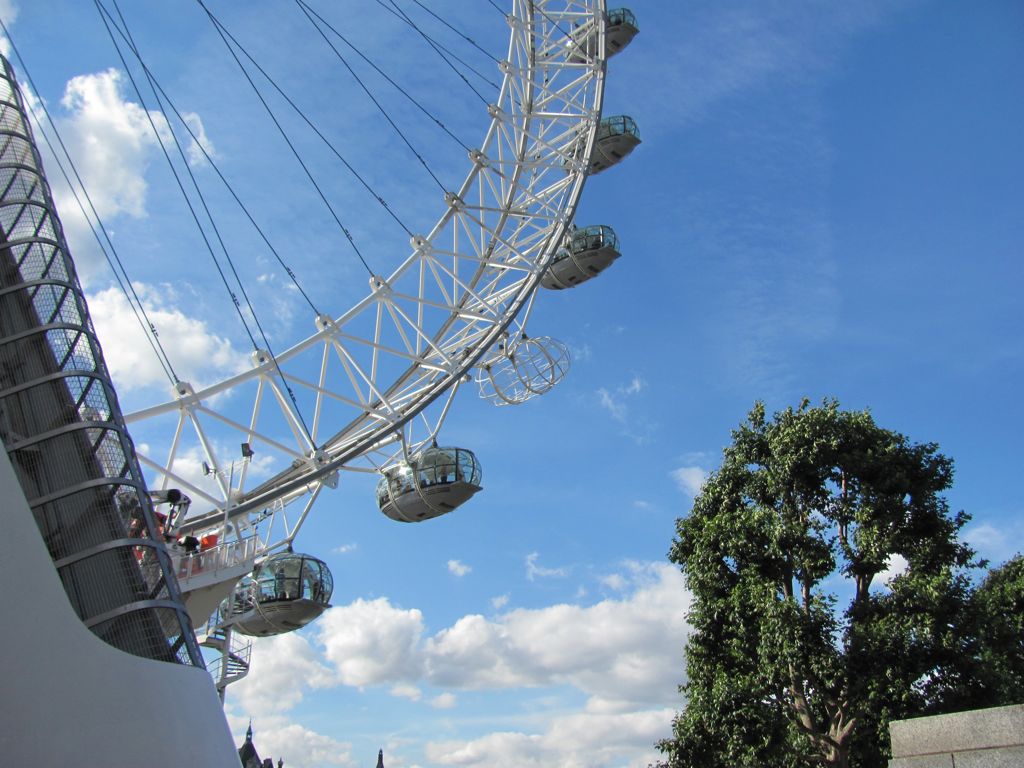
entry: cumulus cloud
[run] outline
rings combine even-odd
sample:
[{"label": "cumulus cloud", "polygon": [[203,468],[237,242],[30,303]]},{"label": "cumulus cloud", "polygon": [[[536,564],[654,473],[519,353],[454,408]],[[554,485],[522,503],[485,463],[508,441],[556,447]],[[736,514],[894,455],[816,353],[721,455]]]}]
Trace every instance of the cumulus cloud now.
[{"label": "cumulus cloud", "polygon": [[326,658],[334,665],[336,679],[343,684],[360,687],[373,684],[406,682],[418,679],[422,671],[422,662],[419,645],[424,629],[422,613],[416,609],[406,610],[393,606],[385,597],[369,601],[361,599],[349,605],[329,609],[319,621],[317,638],[323,647]]},{"label": "cumulus cloud", "polygon": [[[150,321],[157,327],[161,342],[179,377],[192,383],[197,389],[241,370],[248,364],[246,355],[234,348],[230,341],[216,334],[205,321],[190,317],[177,308],[172,290],[137,282],[134,287],[145,308]],[[125,392],[156,385],[171,386],[124,294],[119,288],[112,287],[86,296],[108,367],[119,391]]]},{"label": "cumulus cloud", "polygon": [[625,579],[621,574],[615,573],[601,578],[601,583],[605,586],[616,591],[621,591],[626,588],[627,583]]},{"label": "cumulus cloud", "polygon": [[[685,618],[690,599],[679,570],[665,564],[625,563],[615,582],[621,585],[622,596],[587,606],[562,604],[536,609],[516,609],[492,619],[474,614],[461,617],[453,624],[426,638],[423,616],[419,610],[395,607],[385,598],[362,600],[329,609],[318,622],[315,637],[330,671],[301,664],[300,681],[315,677],[319,685],[341,684],[359,687],[387,683],[397,695],[405,695],[422,683],[440,688],[463,690],[571,685],[591,696],[609,700],[662,704],[676,701],[675,683],[666,685],[666,676],[679,675],[687,627]],[[298,660],[309,658],[305,648],[299,647]]]},{"label": "cumulus cloud", "polygon": [[568,569],[564,567],[554,568],[543,567],[537,564],[539,556],[539,552],[533,552],[526,556],[525,561],[527,576],[528,580],[533,581],[538,578],[557,577],[565,577],[568,573]]},{"label": "cumulus cloud", "polygon": [[500,610],[508,604],[510,597],[507,593],[504,595],[496,596],[491,599],[491,603],[492,607],[496,610]]},{"label": "cumulus cloud", "polygon": [[979,523],[968,526],[964,531],[964,538],[978,553],[981,557],[989,559],[993,565],[1001,564],[1021,551],[1021,541],[1024,541],[1024,522],[1014,521],[1009,521],[997,527],[989,523]]},{"label": "cumulus cloud", "polygon": [[885,569],[873,578],[870,586],[873,588],[879,588],[883,586],[888,586],[895,577],[906,573],[910,563],[901,554],[892,554],[887,560]]},{"label": "cumulus cloud", "polygon": [[316,652],[302,635],[289,633],[270,638],[255,640],[251,662],[251,674],[231,686],[232,697],[243,711],[267,713],[284,712],[302,702],[304,687],[321,687],[329,682],[331,671],[319,661]]},{"label": "cumulus cloud", "polygon": [[587,712],[555,718],[543,733],[497,732],[472,741],[440,741],[428,743],[425,750],[429,760],[440,765],[459,766],[487,766],[491,768],[539,768],[556,765],[566,768],[604,768],[627,765],[631,768],[641,768],[657,761],[659,755],[652,745],[659,739],[669,735],[674,711],[668,708],[615,714]]},{"label": "cumulus cloud", "polygon": [[[0,0],[0,18],[8,28],[15,22],[18,14],[18,9],[13,0]],[[0,54],[10,59],[11,53],[10,41],[4,36],[0,36]]]},{"label": "cumulus cloud", "polygon": [[698,466],[682,466],[671,471],[670,475],[681,491],[692,497],[696,497],[700,491],[709,474],[708,471]]},{"label": "cumulus cloud", "polygon": [[451,688],[478,688],[571,685],[591,695],[636,701],[664,703],[675,699],[675,686],[665,686],[665,675],[679,670],[682,647],[686,636],[685,613],[689,604],[681,573],[668,565],[630,564],[621,578],[632,586],[633,593],[621,599],[606,599],[590,607],[562,604],[539,609],[516,609],[492,621],[478,615],[466,616],[429,639],[424,646],[427,678],[433,683]]},{"label": "cumulus cloud", "polygon": [[436,709],[450,709],[455,707],[457,702],[456,696],[449,692],[445,692],[430,700],[430,705]]},{"label": "cumulus cloud", "polygon": [[623,562],[613,577],[622,588],[615,598],[588,605],[561,604],[531,609],[516,609],[491,619],[471,614],[428,636],[421,612],[393,606],[387,599],[362,600],[327,610],[313,632],[260,641],[255,655],[266,674],[255,674],[231,689],[243,710],[277,718],[301,700],[303,687],[386,685],[389,694],[440,709],[455,708],[459,690],[571,687],[587,696],[586,707],[569,715],[561,707],[533,727],[521,725],[516,732],[493,733],[471,740],[430,742],[425,749],[430,764],[458,766],[634,766],[641,768],[654,760],[653,743],[670,733],[682,668],[682,652],[688,630],[685,618],[690,600],[680,571],[663,563]]},{"label": "cumulus cloud", "polygon": [[447,560],[447,568],[449,572],[458,577],[463,577],[472,571],[472,567],[454,559]]},{"label": "cumulus cloud", "polygon": [[392,687],[389,692],[392,696],[404,698],[414,701],[419,701],[422,696],[422,692],[418,686],[406,684],[399,684]]},{"label": "cumulus cloud", "polygon": [[186,156],[190,165],[195,166],[201,166],[207,162],[207,157],[216,158],[215,150],[212,143],[206,133],[204,125],[199,115],[193,112],[181,113],[191,137],[186,148]]},{"label": "cumulus cloud", "polygon": [[[101,72],[81,75],[68,80],[61,102],[65,114],[53,115],[58,129],[84,183],[96,212],[107,227],[116,216],[145,217],[148,186],[146,176],[152,161],[159,156],[159,138],[165,142],[173,140],[170,126],[159,111],[147,111],[139,104],[125,98],[125,76],[115,68]],[[80,277],[86,285],[101,271],[99,252],[94,246],[88,222],[73,194],[59,174],[50,178],[65,232],[75,254]],[[190,113],[183,116],[197,139],[186,138],[183,142],[190,164],[204,161],[196,139],[211,153],[213,149],[198,114]]]},{"label": "cumulus cloud", "polygon": [[[253,719],[254,741],[262,756],[275,758],[284,757],[288,765],[335,765],[350,768],[357,768],[361,763],[352,757],[352,743],[339,741],[276,715],[262,715]],[[242,743],[249,719],[229,714],[228,718],[236,743]],[[232,694],[237,689],[232,687]]]}]

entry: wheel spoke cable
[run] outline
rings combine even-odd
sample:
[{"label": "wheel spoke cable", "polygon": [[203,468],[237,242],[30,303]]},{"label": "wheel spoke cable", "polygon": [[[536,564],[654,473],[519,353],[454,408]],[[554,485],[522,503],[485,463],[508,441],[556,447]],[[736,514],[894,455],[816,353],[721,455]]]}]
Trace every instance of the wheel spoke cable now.
[{"label": "wheel spoke cable", "polygon": [[298,115],[325,144],[338,159],[396,222],[410,238],[414,235],[388,204],[344,157],[295,102],[284,91],[208,8],[202,0],[195,0],[205,11],[267,112],[344,234],[370,276],[375,276],[356,244],[351,232],[343,225],[333,208],[271,109],[236,53],[234,46],[242,53]]},{"label": "wheel spoke cable", "polygon": [[410,102],[467,152],[472,151],[468,145],[454,133],[436,116],[425,107],[412,95],[385,72],[348,39],[303,0],[301,4],[319,20],[321,24],[350,48]]},{"label": "wheel spoke cable", "polygon": [[425,5],[419,0],[413,0],[414,3],[443,24],[456,34],[465,40],[472,46],[489,58],[495,63],[500,64],[500,59],[495,56],[483,48],[467,35],[458,29],[445,19]]},{"label": "wheel spoke cable", "polygon": [[296,274],[288,265],[257,222],[230,182],[220,169],[215,160],[161,85],[133,45],[125,36],[124,32],[115,25],[114,29],[130,49],[139,65],[146,74],[155,94],[171,109],[181,127],[188,133],[195,146],[202,154],[262,240],[316,316],[321,314],[319,310],[300,282]]},{"label": "wheel spoke cable", "polygon": [[413,28],[441,58],[473,93],[486,105],[490,103],[469,81],[463,73],[451,63],[451,59],[455,60],[486,82],[499,92],[501,87],[475,69],[424,32],[410,17],[395,4],[394,0],[388,0],[393,8],[388,7],[383,0],[376,0],[377,3]]},{"label": "wheel spoke cable", "polygon": [[303,0],[294,0],[300,9],[366,94],[434,181],[443,193],[447,191],[445,187],[431,169],[422,155],[411,143],[404,133],[394,121],[382,105],[365,84],[338,49],[314,19]]},{"label": "wheel spoke cable", "polygon": [[[156,126],[138,84],[129,67],[110,25],[116,23],[99,0],[94,0],[109,36],[128,75],[140,103],[196,225],[254,349],[258,351],[259,347],[243,311],[237,295],[231,286],[197,213],[178,171]],[[306,438],[312,444],[310,433],[295,397],[276,360],[256,312],[208,206],[175,132],[171,128],[169,132],[209,222],[243,298],[283,385],[289,393]],[[118,4],[116,0],[112,1],[123,28],[124,37],[139,55]],[[157,100],[161,115],[170,129],[171,124],[157,94]],[[151,76],[146,68],[147,78]]]}]

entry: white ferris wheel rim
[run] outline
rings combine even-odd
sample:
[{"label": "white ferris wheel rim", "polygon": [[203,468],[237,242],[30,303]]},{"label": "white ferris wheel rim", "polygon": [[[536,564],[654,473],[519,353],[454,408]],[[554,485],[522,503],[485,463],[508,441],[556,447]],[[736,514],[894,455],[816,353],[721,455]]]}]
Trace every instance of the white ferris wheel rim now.
[{"label": "white ferris wheel rim", "polygon": [[[482,147],[470,154],[472,166],[458,192],[445,194],[446,209],[429,234],[412,239],[413,252],[386,278],[372,277],[370,293],[342,316],[316,318],[317,332],[272,359],[267,353],[254,353],[252,368],[196,392],[188,383],[179,383],[173,400],[126,415],[129,424],[175,415],[178,424],[164,460],[140,453],[140,461],[156,478],[159,488],[178,487],[211,509],[183,524],[192,529],[284,506],[302,496],[311,495],[302,518],[324,484],[333,485],[339,469],[395,441],[406,424],[447,391],[451,396],[478,361],[501,340],[522,309],[529,304],[573,217],[582,192],[603,102],[605,0],[513,0],[509,46],[498,101],[489,108],[491,119]],[[290,467],[250,489],[245,489],[247,465],[235,476],[217,472],[219,449],[213,436],[218,429],[231,431],[247,443],[291,462]],[[197,486],[177,465],[190,444],[202,452],[213,469],[219,493]],[[287,383],[313,400],[314,412],[309,430],[276,379],[280,371]],[[247,425],[219,405],[247,387],[256,389]],[[589,24],[597,40],[591,55],[579,56],[579,37],[566,32]],[[352,416],[324,440],[319,434],[339,402]],[[321,357],[319,378],[314,383],[298,373],[299,362]],[[274,415],[274,435],[260,426],[268,410]]]}]

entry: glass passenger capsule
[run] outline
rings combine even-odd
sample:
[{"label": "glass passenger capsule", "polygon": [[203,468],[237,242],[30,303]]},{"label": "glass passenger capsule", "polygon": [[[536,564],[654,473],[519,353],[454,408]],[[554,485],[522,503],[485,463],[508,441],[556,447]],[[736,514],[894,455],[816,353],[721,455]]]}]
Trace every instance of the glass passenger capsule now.
[{"label": "glass passenger capsule", "polygon": [[599,124],[594,146],[589,165],[589,174],[596,174],[618,163],[632,152],[641,142],[636,122],[629,116],[621,115],[602,119]]},{"label": "glass passenger capsule", "polygon": [[406,462],[386,470],[377,485],[377,501],[382,512],[391,519],[401,522],[417,522],[437,517],[453,510],[465,502],[481,489],[482,472],[479,462],[471,451],[461,448],[432,446]]},{"label": "glass passenger capsule", "polygon": [[567,246],[559,250],[541,281],[543,287],[555,290],[573,287],[596,276],[613,263],[621,255],[617,236],[611,227],[603,225],[595,225],[573,229],[570,234]]},{"label": "glass passenger capsule", "polygon": [[[616,8],[608,11],[606,15],[605,34],[605,57],[610,58],[626,47],[639,31],[635,14],[627,8]],[[597,55],[597,37],[595,25],[586,24],[573,31],[571,37],[572,50],[567,58],[574,62],[582,62]]]},{"label": "glass passenger capsule", "polygon": [[232,596],[227,599],[231,604],[221,606],[222,616],[231,616],[234,629],[244,635],[265,636],[285,633],[302,627],[319,617],[328,607],[333,588],[333,576],[324,562],[310,555],[287,552],[270,556],[254,568],[253,572],[238,583]]}]

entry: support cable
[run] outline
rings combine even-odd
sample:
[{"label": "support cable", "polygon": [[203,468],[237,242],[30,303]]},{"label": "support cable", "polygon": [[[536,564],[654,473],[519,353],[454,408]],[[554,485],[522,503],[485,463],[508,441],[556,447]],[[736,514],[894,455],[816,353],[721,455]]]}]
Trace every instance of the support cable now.
[{"label": "support cable", "polygon": [[414,3],[443,24],[456,34],[464,39],[472,46],[496,63],[500,64],[500,60],[492,54],[483,48],[467,35],[455,27],[445,19],[426,6],[419,0],[413,0]]},{"label": "support cable", "polygon": [[319,310],[301,284],[293,270],[288,266],[223,173],[200,139],[193,130],[143,60],[138,52],[125,36],[124,32],[115,25],[115,30],[132,52],[148,79],[158,98],[162,98],[171,109],[179,123],[183,127],[224,185],[246,217],[316,316],[321,314]]},{"label": "support cable", "polygon": [[303,0],[302,4],[308,10],[329,30],[350,48],[389,83],[394,87],[425,115],[431,120],[467,152],[472,151],[470,147],[456,135],[407,91],[364,54],[348,39]]},{"label": "support cable", "polygon": [[[313,444],[310,432],[293,393],[278,364],[268,339],[227,248],[176,134],[172,129],[171,136],[208,220],[255,324],[282,384],[289,393],[297,415],[309,444]],[[95,0],[105,26],[125,69],[157,140],[191,212],[210,254],[254,348],[258,351],[259,347],[246,320],[237,296],[230,286],[226,276],[216,256],[170,156],[153,120],[137,82],[131,72],[107,20],[108,13],[99,0]],[[141,58],[116,0],[111,0],[124,29],[124,34],[137,57]],[[145,72],[156,97],[160,113],[169,127],[171,125],[158,94],[152,84],[151,74],[146,67]]]},{"label": "support cable", "polygon": [[580,43],[573,38],[570,32],[565,30],[541,8],[539,6],[535,6],[538,12],[568,40],[574,43],[577,48],[580,48]]},{"label": "support cable", "polygon": [[[97,211],[95,205],[43,99],[39,97],[39,105],[66,159],[77,182],[78,187],[73,183],[61,159],[43,125],[37,118],[41,134],[57,164],[85,219],[119,286],[165,374],[173,385],[178,383],[179,379],[161,342],[156,326],[151,320]],[[2,19],[0,19],[0,28],[8,40],[32,90],[38,94],[38,90],[22,56]],[[87,210],[81,198],[84,197],[92,217]],[[78,193],[81,188],[82,197]]]},{"label": "support cable", "polygon": [[448,191],[431,169],[422,155],[416,149],[378,100],[352,68],[338,49],[331,41],[314,19],[303,0],[294,0],[300,9],[360,86],[409,149],[434,181],[443,193]]},{"label": "support cable", "polygon": [[196,0],[206,13],[274,123],[325,203],[370,276],[374,276],[358,248],[351,233],[342,223],[277,119],[232,47],[232,43],[236,46],[326,145],[364,187],[381,205],[411,238],[413,233],[383,199],[342,155],[309,118],[281,88],[206,6],[203,0]]},{"label": "support cable", "polygon": [[464,74],[453,65],[450,59],[454,59],[486,82],[496,90],[500,91],[500,87],[425,33],[406,13],[399,8],[393,0],[388,0],[393,8],[390,8],[384,4],[384,0],[376,0],[377,3],[413,28],[441,58],[474,94],[486,105],[491,104],[469,81]]}]

